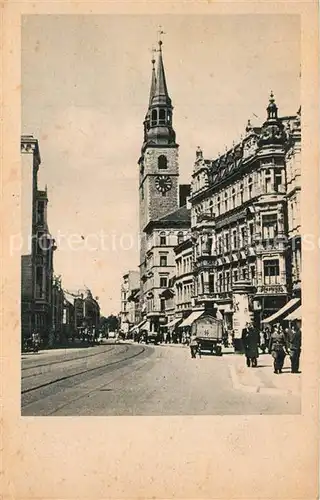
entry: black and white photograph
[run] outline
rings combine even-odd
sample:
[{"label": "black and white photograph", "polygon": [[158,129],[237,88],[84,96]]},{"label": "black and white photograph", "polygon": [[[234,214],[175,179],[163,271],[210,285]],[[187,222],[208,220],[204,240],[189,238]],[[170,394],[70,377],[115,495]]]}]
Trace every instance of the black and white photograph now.
[{"label": "black and white photograph", "polygon": [[299,415],[301,411],[301,388],[305,364],[303,345],[301,266],[301,146],[303,109],[300,92],[302,72],[300,16],[287,14],[207,15],[26,15],[21,18],[21,233],[10,235],[11,253],[21,254],[21,416],[130,416]]}]

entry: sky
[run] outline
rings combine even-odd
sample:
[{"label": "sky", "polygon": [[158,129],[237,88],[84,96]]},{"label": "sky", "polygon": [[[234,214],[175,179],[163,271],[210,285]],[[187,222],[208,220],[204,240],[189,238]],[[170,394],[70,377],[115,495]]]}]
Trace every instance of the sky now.
[{"label": "sky", "polygon": [[212,158],[221,153],[244,133],[248,118],[255,125],[261,125],[265,119],[269,96],[272,89],[281,116],[294,114],[300,105],[300,26],[298,15],[263,15],[184,15],[151,16],[103,15],[28,15],[22,19],[22,134],[33,135],[38,139],[42,161],[39,174],[39,189],[47,185],[49,198],[48,213],[49,229],[59,245],[54,256],[54,272],[61,276],[64,289],[74,291],[88,287],[99,299],[102,315],[119,313],[121,277],[128,269],[136,269],[139,263],[138,210],[138,160],[143,138],[143,120],[147,109],[151,74],[151,48],[157,46],[159,25],[163,31],[163,54],[168,90],[174,106],[173,122],[179,146],[180,183],[190,182],[197,145],[201,147],[205,157]]}]

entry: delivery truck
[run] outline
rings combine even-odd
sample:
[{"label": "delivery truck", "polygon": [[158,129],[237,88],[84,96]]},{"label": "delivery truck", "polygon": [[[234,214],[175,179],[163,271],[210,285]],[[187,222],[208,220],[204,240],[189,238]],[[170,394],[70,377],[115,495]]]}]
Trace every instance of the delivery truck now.
[{"label": "delivery truck", "polygon": [[195,335],[197,339],[199,347],[201,351],[209,351],[213,354],[220,356],[222,355],[222,347],[224,332],[224,328],[222,320],[217,319],[209,313],[205,313],[193,322],[191,329],[191,335]]}]

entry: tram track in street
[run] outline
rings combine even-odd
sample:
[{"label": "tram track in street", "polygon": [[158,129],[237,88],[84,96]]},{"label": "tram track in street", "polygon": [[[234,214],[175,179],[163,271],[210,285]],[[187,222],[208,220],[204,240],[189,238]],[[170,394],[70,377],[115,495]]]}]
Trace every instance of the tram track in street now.
[{"label": "tram track in street", "polygon": [[[123,377],[123,372],[110,380],[106,383],[100,384],[76,397],[68,400],[68,402],[61,404],[45,415],[52,416],[56,413],[65,408],[71,405],[75,402],[87,397],[92,394],[98,391],[107,391],[112,389],[105,389],[115,382]],[[135,367],[133,371],[136,373],[145,367],[145,364]],[[147,361],[144,363],[148,363],[148,359]],[[143,348],[143,353],[145,350]]]},{"label": "tram track in street", "polygon": [[[33,370],[39,368],[46,367],[50,367],[56,365],[60,365],[63,363],[71,362],[85,359],[90,358],[112,351],[115,348],[113,347],[117,344],[110,346],[110,348],[102,351],[93,353],[94,354],[89,354],[85,356],[73,357],[67,359],[63,359],[58,361],[54,361],[47,363],[38,364],[38,365],[22,367],[20,372],[23,372],[29,370]],[[24,380],[34,376],[38,374],[36,373],[34,374],[26,375],[21,377],[22,380]]]},{"label": "tram track in street", "polygon": [[[147,350],[142,346],[141,349],[133,354],[111,362],[107,363],[88,369],[84,370],[71,374],[56,378],[47,382],[38,385],[27,389],[21,390],[21,395],[31,393],[36,391],[67,380],[83,375],[99,370],[104,369],[109,367],[134,358],[139,356]],[[126,346],[126,350],[121,352],[126,352],[129,350],[129,346]],[[22,407],[27,406],[21,402]]]}]

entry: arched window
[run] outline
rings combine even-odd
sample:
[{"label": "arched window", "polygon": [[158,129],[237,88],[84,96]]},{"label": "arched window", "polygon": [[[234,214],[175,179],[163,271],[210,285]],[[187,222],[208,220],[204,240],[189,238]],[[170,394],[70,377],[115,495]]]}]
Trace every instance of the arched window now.
[{"label": "arched window", "polygon": [[228,211],[228,195],[226,191],[224,197],[225,211]]},{"label": "arched window", "polygon": [[166,244],[166,234],[163,230],[160,234],[160,244],[161,246],[165,246]]},{"label": "arched window", "polygon": [[253,186],[253,181],[251,177],[248,180],[248,188],[249,200],[252,196]]},{"label": "arched window", "polygon": [[166,123],[166,113],[165,109],[160,109],[159,112],[159,124],[161,125],[165,125]]},{"label": "arched window", "polygon": [[160,155],[158,158],[158,168],[161,169],[167,169],[167,157],[164,155]]},{"label": "arched window", "polygon": [[151,125],[156,125],[157,123],[157,110],[155,109],[152,110],[151,121]]}]

